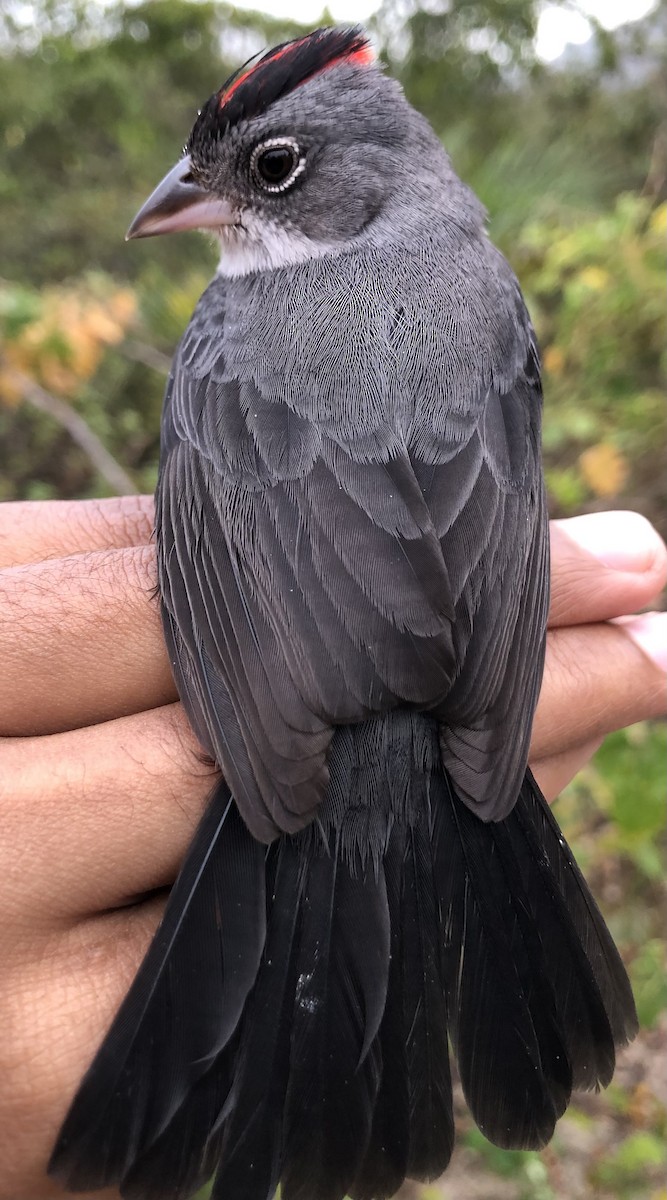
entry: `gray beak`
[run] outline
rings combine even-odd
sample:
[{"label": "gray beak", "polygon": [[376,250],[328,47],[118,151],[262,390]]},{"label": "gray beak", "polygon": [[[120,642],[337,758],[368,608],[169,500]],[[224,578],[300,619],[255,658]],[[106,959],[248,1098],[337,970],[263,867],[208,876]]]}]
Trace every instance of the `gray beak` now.
[{"label": "gray beak", "polygon": [[215,228],[236,223],[238,216],[227,201],[204,189],[192,176],[190,156],[186,156],[177,163],[160,182],[133,220],[126,235],[126,240],[192,229]]}]

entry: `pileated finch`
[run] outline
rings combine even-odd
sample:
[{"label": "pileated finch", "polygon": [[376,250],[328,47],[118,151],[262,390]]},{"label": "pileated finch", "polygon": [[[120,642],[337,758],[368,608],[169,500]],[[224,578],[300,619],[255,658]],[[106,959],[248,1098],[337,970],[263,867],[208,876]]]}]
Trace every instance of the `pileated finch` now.
[{"label": "pileated finch", "polygon": [[162,619],[179,692],[198,738],[222,771],[143,965],[73,1102],[52,1157],[50,1172],[74,1191],[117,1185],[126,1200],[186,1200],[212,1175],[214,1200],[269,1200],[280,1183],[284,1200],[371,1200],[392,1196],[405,1178],[432,1179],[446,1169],[454,1139],[448,1041],[453,1047],[468,1105],[483,1134],[501,1147],[536,1148],[548,1141],[575,1088],[594,1089],[612,1078],[616,1049],[633,1035],[637,1022],[628,980],[605,923],[525,762],[544,658],[549,576],[547,521],[540,457],[541,391],[535,338],[514,274],[486,236],[483,208],[457,177],[432,130],[375,64],[363,31],[333,27],[279,46],[242,68],[200,111],[182,157],[135,217],[130,238],[199,227],[214,231],[222,250],[219,270],[199,303],[175,357],[164,404],[156,529]]}]

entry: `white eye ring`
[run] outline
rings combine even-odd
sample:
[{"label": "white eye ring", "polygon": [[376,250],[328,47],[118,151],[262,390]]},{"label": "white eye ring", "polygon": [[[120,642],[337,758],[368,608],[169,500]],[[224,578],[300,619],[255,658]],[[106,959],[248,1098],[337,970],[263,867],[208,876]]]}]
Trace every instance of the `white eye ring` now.
[{"label": "white eye ring", "polygon": [[[256,146],[252,153],[250,163],[250,172],[255,183],[263,191],[273,194],[279,194],[288,190],[305,169],[306,163],[305,157],[301,155],[299,146],[295,139],[288,137],[280,137],[268,139]],[[292,159],[292,166],[285,178],[273,183],[267,180],[261,173],[259,166],[262,156],[272,150],[288,150]]]}]

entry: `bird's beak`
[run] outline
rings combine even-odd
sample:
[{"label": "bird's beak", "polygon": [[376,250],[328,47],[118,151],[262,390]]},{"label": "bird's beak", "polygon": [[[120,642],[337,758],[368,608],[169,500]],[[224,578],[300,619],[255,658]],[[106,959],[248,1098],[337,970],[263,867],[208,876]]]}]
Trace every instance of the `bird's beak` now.
[{"label": "bird's beak", "polygon": [[229,202],[204,189],[193,177],[190,156],[185,156],[165,176],[138,212],[131,224],[126,235],[126,240],[192,229],[217,228],[235,223],[238,219]]}]

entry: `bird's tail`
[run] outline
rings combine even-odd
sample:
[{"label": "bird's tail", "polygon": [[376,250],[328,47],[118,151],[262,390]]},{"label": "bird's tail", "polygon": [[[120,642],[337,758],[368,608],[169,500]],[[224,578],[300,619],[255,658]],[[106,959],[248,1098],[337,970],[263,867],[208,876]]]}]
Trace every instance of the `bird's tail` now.
[{"label": "bird's tail", "polygon": [[453,1045],[467,1102],[481,1130],[500,1147],[536,1148],[548,1141],[574,1087],[592,1089],[610,1082],[616,1050],[636,1032],[636,1015],[627,976],[599,911],[530,772],[512,814],[500,823],[483,824],[458,798],[441,763],[436,723],[420,715],[401,711],[377,721],[337,731],[331,748],[331,788],[318,822],[296,837],[282,838],[265,852],[247,833],[221,784],[196,838],[153,946],[71,1108],[52,1158],[51,1173],[78,1191],[116,1184],[128,1200],[184,1200],[213,1174],[213,1200],[270,1200],[280,1181],[283,1200],[376,1200],[393,1195],[405,1177],[433,1179],[447,1167],[454,1137],[448,1041]]}]

